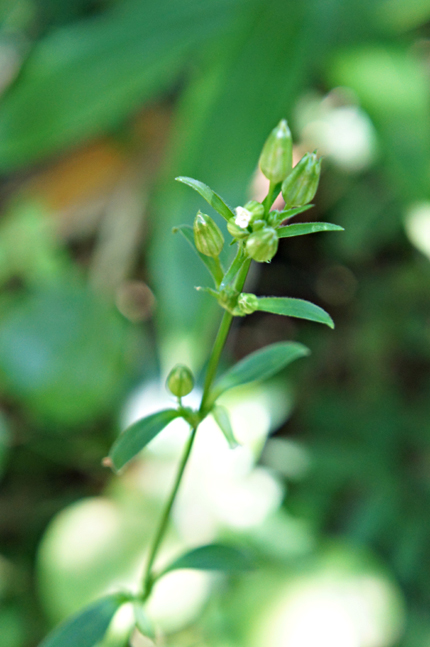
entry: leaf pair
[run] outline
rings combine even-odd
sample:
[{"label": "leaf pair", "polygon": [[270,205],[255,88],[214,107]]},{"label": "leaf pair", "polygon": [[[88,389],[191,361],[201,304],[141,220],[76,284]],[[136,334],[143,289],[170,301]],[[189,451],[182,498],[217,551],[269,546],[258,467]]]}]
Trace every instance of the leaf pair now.
[{"label": "leaf pair", "polygon": [[[227,371],[214,385],[207,413],[211,411],[216,399],[225,391],[254,381],[267,379],[280,371],[293,361],[309,354],[309,350],[300,343],[292,342],[280,342],[268,346],[249,355]],[[174,419],[181,416],[180,411],[173,409],[166,409],[153,414],[138,421],[129,427],[118,437],[111,450],[109,456],[115,470],[119,470],[136,455],[159,433]],[[216,421],[221,428],[230,444],[234,446],[235,442],[226,410],[217,406],[212,412]]]},{"label": "leaf pair", "polygon": [[121,606],[129,600],[128,596],[120,594],[114,594],[99,599],[94,603],[61,624],[52,632],[48,636],[38,647],[93,647],[101,641],[104,637],[113,617]]}]

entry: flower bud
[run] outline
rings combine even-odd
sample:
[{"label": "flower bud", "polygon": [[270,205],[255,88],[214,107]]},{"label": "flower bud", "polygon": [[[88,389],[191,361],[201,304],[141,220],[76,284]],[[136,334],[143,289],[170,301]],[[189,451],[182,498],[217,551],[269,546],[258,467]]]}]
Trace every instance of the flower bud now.
[{"label": "flower bud", "polygon": [[264,220],[255,220],[254,222],[253,220],[251,227],[253,232],[260,230],[266,227],[267,226],[267,222]]},{"label": "flower bud", "polygon": [[256,220],[254,219],[259,219],[263,218],[264,214],[264,206],[260,203],[254,200],[250,200],[252,201],[248,201],[244,206],[244,210],[245,209],[252,214],[251,222],[252,221]]},{"label": "flower bud", "polygon": [[199,211],[195,217],[193,229],[194,233],[194,239],[197,250],[204,255],[212,257],[218,257],[223,247],[224,241],[223,235],[218,227],[211,217]]},{"label": "flower bud", "polygon": [[286,120],[281,120],[276,128],[273,129],[265,143],[259,161],[259,166],[265,177],[275,184],[284,180],[292,170],[292,137],[288,126]]},{"label": "flower bud", "polygon": [[297,207],[307,204],[312,200],[316,193],[319,181],[321,165],[321,159],[317,159],[316,153],[306,153],[285,180],[282,186],[282,194],[286,204],[286,208]]},{"label": "flower bud", "polygon": [[232,219],[227,222],[227,229],[231,236],[236,239],[240,239],[244,238],[248,236],[249,232],[247,228],[243,228],[240,226],[236,224],[235,219],[232,218]]},{"label": "flower bud", "polygon": [[237,303],[239,309],[244,315],[251,314],[258,309],[258,298],[254,294],[248,293],[243,293],[239,295]]},{"label": "flower bud", "polygon": [[184,365],[178,364],[172,369],[167,378],[166,385],[169,391],[175,396],[180,398],[189,394],[192,390],[194,386],[194,380],[193,375],[189,368]]},{"label": "flower bud", "polygon": [[246,243],[246,250],[249,256],[254,260],[258,262],[267,262],[271,260],[276,253],[278,246],[278,238],[276,232],[273,228],[268,227],[258,231],[250,235]]}]

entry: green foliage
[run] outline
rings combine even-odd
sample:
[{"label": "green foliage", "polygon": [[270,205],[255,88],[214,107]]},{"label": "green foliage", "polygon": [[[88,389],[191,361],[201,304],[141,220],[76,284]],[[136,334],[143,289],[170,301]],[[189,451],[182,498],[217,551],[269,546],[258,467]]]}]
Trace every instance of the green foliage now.
[{"label": "green foliage", "polygon": [[258,380],[262,380],[270,378],[298,358],[304,357],[309,354],[309,350],[301,344],[294,342],[280,342],[266,347],[249,355],[231,368],[223,375],[218,379],[214,386],[214,399],[227,390]]},{"label": "green foliage", "polygon": [[334,323],[331,317],[321,308],[309,302],[299,299],[283,297],[260,297],[258,300],[258,310],[286,316],[296,317],[325,324],[334,329]]},{"label": "green foliage", "polygon": [[209,544],[201,546],[186,553],[174,561],[163,570],[159,577],[173,570],[184,569],[194,569],[214,571],[222,571],[232,573],[250,570],[252,567],[252,562],[248,555],[234,547],[224,544]]},{"label": "green foliage", "polygon": [[113,617],[121,605],[127,601],[127,597],[118,594],[114,594],[101,599],[85,609],[61,625],[41,643],[40,647],[93,647],[102,640],[111,622]]},{"label": "green foliage", "polygon": [[169,409],[160,411],[138,421],[126,429],[118,438],[111,449],[110,456],[114,469],[119,470],[138,453],[160,432],[173,420],[181,414],[175,409]]}]

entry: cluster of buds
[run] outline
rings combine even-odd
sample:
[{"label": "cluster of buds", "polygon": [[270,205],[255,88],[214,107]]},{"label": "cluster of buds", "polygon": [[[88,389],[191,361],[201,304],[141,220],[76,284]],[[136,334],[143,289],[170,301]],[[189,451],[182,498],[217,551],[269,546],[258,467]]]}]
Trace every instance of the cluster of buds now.
[{"label": "cluster of buds", "polygon": [[[273,129],[265,143],[259,161],[260,169],[270,182],[270,190],[275,197],[281,190],[285,203],[285,209],[304,206],[312,200],[318,187],[321,165],[321,161],[315,153],[306,153],[296,166],[292,168],[292,137],[286,121],[282,119],[277,128]],[[278,236],[276,230],[285,218],[285,213],[270,209],[271,203],[267,204],[252,200],[235,209],[235,216],[228,220],[227,229],[234,240],[242,244],[248,257],[258,262],[270,262],[278,250]],[[224,241],[222,232],[211,217],[198,211],[194,223],[194,239],[197,250],[206,256],[217,258],[223,249]]]}]

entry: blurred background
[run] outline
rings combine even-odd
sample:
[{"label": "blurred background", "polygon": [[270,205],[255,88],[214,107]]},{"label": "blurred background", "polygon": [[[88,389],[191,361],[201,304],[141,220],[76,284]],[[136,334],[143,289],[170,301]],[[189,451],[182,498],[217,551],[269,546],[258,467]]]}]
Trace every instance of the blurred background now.
[{"label": "blurred background", "polygon": [[[289,119],[298,154],[317,148],[325,163],[315,207],[298,218],[339,223],[346,231],[284,240],[274,261],[253,271],[247,288],[258,294],[299,297],[317,302],[335,318],[336,330],[259,312],[239,322],[230,339],[226,361],[234,361],[270,342],[292,338],[307,344],[313,353],[275,380],[231,393],[226,401],[241,448],[231,451],[209,420],[202,429],[161,560],[203,542],[225,538],[254,551],[260,566],[255,572],[229,578],[184,570],[162,578],[147,610],[160,632],[159,645],[182,647],[424,647],[430,639],[430,0],[1,0],[0,9],[0,634],[3,647],[35,647],[52,626],[110,588],[138,585],[147,543],[167,493],[185,431],[173,423],[118,479],[101,462],[118,433],[133,420],[168,403],[163,383],[167,371],[179,360],[200,371],[221,313],[194,286],[209,285],[209,277],[172,226],[191,221],[203,201],[173,178],[188,174],[210,185],[234,207],[263,193],[255,165],[266,136],[281,118]],[[136,633],[134,647],[152,644]],[[117,618],[118,636],[128,618]]]}]

